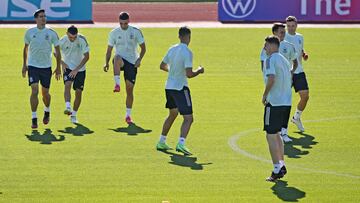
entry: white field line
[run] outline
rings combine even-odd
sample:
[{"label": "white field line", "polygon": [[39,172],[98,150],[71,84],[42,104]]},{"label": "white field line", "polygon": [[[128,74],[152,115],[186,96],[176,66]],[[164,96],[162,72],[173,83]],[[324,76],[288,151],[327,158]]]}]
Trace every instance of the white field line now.
[{"label": "white field line", "polygon": [[[237,143],[240,138],[248,135],[254,132],[258,132],[262,129],[256,128],[252,129],[250,129],[239,133],[230,137],[228,140],[228,144],[232,150],[242,155],[252,159],[260,161],[266,163],[272,163],[272,161],[263,157],[255,155],[240,148]],[[351,174],[336,172],[337,171],[322,170],[312,169],[292,164],[291,163],[290,168],[294,168],[309,172],[316,173],[331,175],[350,178],[355,179],[360,179],[360,176]],[[360,119],[360,116],[347,116],[345,117],[341,117],[327,118],[315,120],[308,120],[303,122],[311,123],[320,122],[332,121],[345,120]],[[286,165],[289,166],[289,164]]]}]

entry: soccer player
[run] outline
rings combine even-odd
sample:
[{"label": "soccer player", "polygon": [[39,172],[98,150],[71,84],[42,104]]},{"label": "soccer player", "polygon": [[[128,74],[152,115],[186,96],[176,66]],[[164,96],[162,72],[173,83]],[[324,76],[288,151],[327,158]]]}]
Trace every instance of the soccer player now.
[{"label": "soccer player", "polygon": [[175,150],[187,155],[191,155],[192,154],[189,149],[185,145],[185,140],[189,132],[193,119],[193,114],[191,97],[189,88],[187,78],[192,78],[204,73],[204,68],[200,66],[193,72],[193,55],[188,46],[190,42],[191,34],[191,30],[187,27],[181,27],[178,32],[180,41],[180,43],[175,45],[170,48],[160,65],[160,69],[168,73],[165,90],[166,96],[166,106],[169,110],[169,114],[163,125],[161,136],[156,148],[158,150],[164,151],[172,149],[166,144],[167,135],[179,112],[184,118],[180,131],[180,137]]},{"label": "soccer player", "polygon": [[[64,95],[65,102],[66,108],[64,112],[65,114],[70,115],[70,119],[72,123],[78,123],[77,116],[77,112],[81,103],[82,93],[84,86],[85,79],[86,75],[86,69],[85,65],[89,59],[89,46],[86,39],[82,34],[78,34],[78,28],[72,25],[67,30],[67,34],[60,39],[60,47],[62,54],[64,58],[61,63],[64,71],[63,77],[65,86]],[[72,84],[75,91],[75,97],[73,109],[72,111],[71,107],[71,94],[70,92]]]},{"label": "soccer player", "polygon": [[297,20],[295,16],[290,16],[286,18],[287,34],[286,32],[285,40],[295,45],[296,50],[298,54],[298,67],[295,71],[293,77],[293,85],[295,90],[300,96],[300,100],[298,104],[294,115],[291,120],[297,127],[301,133],[305,131],[304,127],[301,121],[301,115],[305,108],[309,99],[309,89],[305,73],[303,67],[302,63],[302,59],[307,60],[309,55],[304,51],[304,39],[302,35],[296,32],[297,26]]},{"label": "soccer player", "polygon": [[[26,78],[26,72],[28,72],[28,81],[32,91],[30,98],[30,102],[32,114],[32,123],[31,127],[34,129],[38,127],[37,118],[38,97],[39,87],[38,83],[40,82],[42,89],[43,102],[45,106],[44,111],[43,124],[48,124],[50,120],[50,104],[51,98],[49,91],[52,73],[51,67],[52,63],[52,45],[54,46],[56,51],[60,52],[58,35],[55,31],[46,27],[46,17],[44,8],[34,11],[34,18],[36,23],[36,27],[31,28],[26,31],[24,39],[25,43],[23,51],[23,61],[22,76]],[[61,76],[61,69],[60,65],[61,59],[61,54],[56,55],[56,68],[54,72],[56,79],[59,80]]]},{"label": "soccer player", "polygon": [[[285,25],[281,23],[274,23],[272,27],[272,33],[280,39],[280,44],[279,51],[289,62],[292,66],[292,73],[295,71],[298,65],[297,60],[297,54],[294,45],[290,43],[285,40],[284,39],[286,31],[285,30]],[[288,137],[288,122],[289,118],[287,118],[287,122],[282,127],[281,132],[281,136],[284,142],[287,143],[292,141],[292,139]],[[262,68],[263,70],[263,64],[267,57],[265,49],[262,49],[261,56],[261,60]]]},{"label": "soccer player", "polygon": [[290,113],[291,107],[291,98],[292,94],[291,89],[291,66],[287,59],[282,55],[279,52],[280,41],[278,37],[274,36],[270,36],[265,39],[265,49],[268,56],[264,65],[263,72],[265,84],[265,89],[262,98],[262,102],[265,106],[264,113],[264,131],[266,131],[266,136],[270,152],[274,167],[274,169],[271,174],[266,180],[272,182],[284,176],[287,172],[284,161],[284,146],[280,134],[282,126],[286,123]]},{"label": "soccer player", "polygon": [[[146,47],[143,35],[140,29],[129,25],[129,14],[125,12],[120,12],[119,19],[120,27],[114,29],[110,32],[109,37],[108,46],[106,54],[106,59],[104,67],[104,71],[107,72],[109,68],[109,63],[113,47],[115,46],[116,52],[113,60],[114,70],[114,75],[115,85],[114,92],[120,92],[120,69],[124,70],[124,78],[126,86],[126,112],[125,121],[129,124],[133,123],[131,116],[131,112],[133,104],[134,98],[133,92],[137,74],[137,70],[140,66],[146,51]],[[141,50],[139,55],[137,49],[139,45]]]}]

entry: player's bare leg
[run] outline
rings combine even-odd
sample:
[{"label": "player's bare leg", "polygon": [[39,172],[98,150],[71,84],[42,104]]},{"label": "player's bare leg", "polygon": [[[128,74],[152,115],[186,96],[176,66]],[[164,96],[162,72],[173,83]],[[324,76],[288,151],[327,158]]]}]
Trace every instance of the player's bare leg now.
[{"label": "player's bare leg", "polygon": [[267,136],[266,136],[269,148],[269,150],[272,160],[274,166],[274,170],[272,171],[271,176],[266,179],[267,181],[271,181],[272,182],[283,177],[286,173],[286,168],[284,164],[284,146],[279,133],[275,134],[267,134]]},{"label": "player's bare leg", "polygon": [[82,96],[82,90],[80,89],[76,89],[75,92],[75,96],[73,110],[71,116],[71,122],[74,123],[78,123],[77,117],[77,113],[80,105],[81,104]]},{"label": "player's bare leg", "polygon": [[38,98],[39,88],[38,83],[33,83],[35,84],[31,84],[31,90],[30,103],[32,114],[32,123],[31,127],[34,129],[38,127],[37,121],[37,117],[36,113],[39,101]]},{"label": "player's bare leg", "polygon": [[298,92],[300,96],[300,100],[297,106],[298,110],[303,111],[305,110],[307,103],[309,99],[309,90],[302,90]]},{"label": "player's bare leg", "polygon": [[303,125],[301,121],[301,115],[305,108],[309,99],[309,90],[302,90],[298,92],[300,96],[300,100],[297,106],[296,112],[291,120],[297,127],[300,130],[298,131],[304,132],[305,130]]},{"label": "player's bare leg", "polygon": [[39,88],[38,83],[35,83],[31,85],[31,90],[30,103],[32,112],[36,112],[37,110],[38,105],[39,101],[38,98]]},{"label": "player's bare leg", "polygon": [[49,123],[50,119],[50,109],[51,95],[49,93],[49,88],[46,88],[42,87],[42,96],[44,97],[42,97],[44,105],[45,105],[44,112],[43,122],[45,125]]},{"label": "player's bare leg", "polygon": [[132,119],[131,118],[131,110],[133,105],[134,97],[133,90],[134,92],[134,84],[131,82],[127,80],[125,81],[126,87],[126,116],[125,121],[129,124],[133,123]]},{"label": "player's bare leg", "polygon": [[182,152],[185,155],[192,155],[192,154],[189,149],[185,146],[185,140],[190,130],[191,125],[192,125],[194,119],[192,114],[188,115],[183,115],[184,120],[183,121],[182,126],[181,124],[181,129],[179,141],[176,147],[176,151]]},{"label": "player's bare leg", "polygon": [[64,114],[69,115],[71,115],[71,110],[72,112],[70,103],[71,101],[71,91],[72,81],[67,81],[66,83],[65,81],[64,95],[64,99],[66,104],[66,108],[64,112]]},{"label": "player's bare leg", "polygon": [[168,133],[171,127],[178,115],[178,111],[175,107],[175,109],[171,109],[169,110],[169,114],[167,118],[166,118],[164,122],[162,131],[162,135],[167,136]]},{"label": "player's bare leg", "polygon": [[124,63],[122,59],[119,55],[115,55],[114,59],[113,60],[113,65],[114,79],[115,83],[114,92],[120,92],[120,68],[123,67]]},{"label": "player's bare leg", "polygon": [[163,126],[162,131],[159,142],[157,143],[156,148],[157,150],[164,151],[172,149],[166,144],[166,140],[168,133],[171,128],[171,127],[178,115],[178,109],[176,108],[172,109],[169,109],[169,114],[167,118],[165,120]]}]

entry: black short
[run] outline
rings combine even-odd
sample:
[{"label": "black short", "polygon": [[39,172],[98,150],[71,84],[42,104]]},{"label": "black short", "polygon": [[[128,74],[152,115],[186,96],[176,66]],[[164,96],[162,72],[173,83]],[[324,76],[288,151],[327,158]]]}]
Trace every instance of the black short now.
[{"label": "black short", "polygon": [[51,87],[50,86],[52,73],[51,67],[47,68],[39,68],[32,66],[28,66],[28,74],[29,86],[30,86],[35,83],[39,83],[39,80],[42,87],[47,88]]},{"label": "black short", "polygon": [[72,81],[73,83],[73,89],[75,90],[80,89],[78,90],[83,90],[84,88],[84,84],[86,76],[86,71],[82,71],[77,73],[76,77],[74,78],[69,77],[69,75],[72,70],[68,69],[66,69],[63,75],[64,83],[69,82],[67,81]]},{"label": "black short", "polygon": [[174,109],[177,108],[180,114],[183,115],[189,115],[193,113],[192,107],[192,103],[191,98],[190,91],[188,87],[184,86],[182,90],[171,90],[167,89],[165,90],[166,96],[166,108],[170,109]]},{"label": "black short", "polygon": [[264,112],[264,131],[265,131],[269,134],[275,134],[281,131],[281,129],[285,124],[287,125],[289,119],[291,108],[291,106],[272,106],[271,104],[267,104],[265,107]]},{"label": "black short", "polygon": [[293,84],[292,85],[294,86],[295,92],[297,92],[303,90],[307,90],[309,89],[305,73],[303,71],[302,73],[296,74],[294,74],[292,80],[293,80]]},{"label": "black short", "polygon": [[[131,63],[126,60],[127,59],[122,58],[124,65],[121,67],[120,68],[121,71],[124,71],[124,80],[127,80],[134,84],[135,84],[136,80],[137,73],[137,69],[134,64]],[[113,65],[114,63],[114,58],[113,60]]]}]

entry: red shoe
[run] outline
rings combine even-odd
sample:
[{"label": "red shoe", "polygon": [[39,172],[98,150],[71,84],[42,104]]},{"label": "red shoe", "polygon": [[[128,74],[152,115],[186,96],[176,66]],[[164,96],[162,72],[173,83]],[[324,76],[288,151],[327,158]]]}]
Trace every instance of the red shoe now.
[{"label": "red shoe", "polygon": [[130,125],[131,123],[132,125],[133,121],[130,116],[128,116],[125,118],[125,122]]},{"label": "red shoe", "polygon": [[114,93],[119,92],[120,92],[120,85],[116,84],[113,91]]}]

